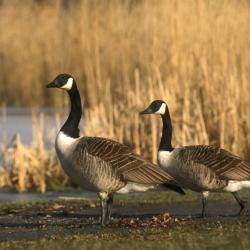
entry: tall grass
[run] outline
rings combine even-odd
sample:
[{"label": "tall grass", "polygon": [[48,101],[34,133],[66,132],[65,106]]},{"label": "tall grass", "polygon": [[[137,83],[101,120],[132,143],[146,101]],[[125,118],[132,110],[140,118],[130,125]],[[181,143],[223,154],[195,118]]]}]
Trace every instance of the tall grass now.
[{"label": "tall grass", "polygon": [[[5,187],[15,189],[21,192],[26,191],[29,189],[35,189],[41,192],[45,192],[47,188],[54,189],[61,188],[69,184],[68,179],[64,174],[56,159],[54,148],[54,143],[51,141],[45,146],[44,129],[44,122],[42,113],[38,116],[33,112],[32,119],[32,141],[30,145],[23,144],[18,131],[8,143],[0,143],[0,187]],[[51,138],[55,138],[55,131],[51,131]]]},{"label": "tall grass", "polygon": [[110,137],[134,146],[136,151],[155,161],[161,126],[160,119],[138,116],[138,111],[143,109],[154,99],[165,99],[169,105],[174,125],[174,145],[205,144],[217,144],[249,160],[250,156],[250,97],[250,34],[249,30],[250,16],[250,2],[246,0],[199,1],[195,0],[156,0],[148,1],[120,0],[100,1],[96,0],[68,1],[56,0],[52,1],[10,0],[2,0],[0,7],[0,102],[10,105],[54,106],[65,107],[67,103],[67,98],[64,92],[45,90],[44,85],[61,72],[69,72],[76,78],[86,109],[84,134]]}]

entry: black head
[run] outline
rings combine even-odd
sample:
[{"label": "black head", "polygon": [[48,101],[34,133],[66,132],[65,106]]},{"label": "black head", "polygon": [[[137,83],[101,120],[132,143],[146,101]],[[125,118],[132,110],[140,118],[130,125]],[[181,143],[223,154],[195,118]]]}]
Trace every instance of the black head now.
[{"label": "black head", "polygon": [[167,105],[164,101],[160,100],[154,100],[148,107],[148,108],[141,112],[140,113],[141,115],[148,114],[157,114],[164,115],[167,109]]},{"label": "black head", "polygon": [[58,88],[63,89],[69,91],[73,88],[76,84],[72,76],[68,74],[59,74],[52,82],[47,85],[46,84],[46,88]]}]

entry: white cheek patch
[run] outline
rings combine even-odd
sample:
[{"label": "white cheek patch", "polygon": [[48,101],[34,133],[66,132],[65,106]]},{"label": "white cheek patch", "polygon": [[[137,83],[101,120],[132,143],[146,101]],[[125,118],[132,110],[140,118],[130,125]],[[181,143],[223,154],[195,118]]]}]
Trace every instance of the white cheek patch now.
[{"label": "white cheek patch", "polygon": [[165,113],[166,109],[166,105],[167,104],[163,103],[162,104],[158,111],[155,112],[155,114],[159,114],[163,115]]},{"label": "white cheek patch", "polygon": [[70,77],[67,81],[67,83],[60,88],[64,89],[69,90],[72,88],[73,84],[73,78]]}]

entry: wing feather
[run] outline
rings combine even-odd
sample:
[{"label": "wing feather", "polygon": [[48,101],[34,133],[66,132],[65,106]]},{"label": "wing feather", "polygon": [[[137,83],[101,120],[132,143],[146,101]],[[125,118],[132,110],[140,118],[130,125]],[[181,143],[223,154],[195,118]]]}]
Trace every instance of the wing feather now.
[{"label": "wing feather", "polygon": [[142,184],[161,184],[169,181],[173,181],[173,178],[160,168],[156,165],[146,160],[140,156],[134,153],[128,146],[124,145],[112,140],[103,138],[95,137],[83,137],[79,142],[76,150],[84,150],[89,154],[96,157],[101,159],[106,165],[116,171],[117,175],[119,175],[125,181],[134,182]]},{"label": "wing feather", "polygon": [[180,152],[180,156],[183,160],[188,159],[194,163],[201,164],[207,167],[216,173],[221,179],[230,180],[245,180],[250,179],[250,164],[239,157],[234,155],[230,152],[226,150],[222,149],[218,147],[212,146],[196,145],[198,146],[191,146],[183,147]]}]

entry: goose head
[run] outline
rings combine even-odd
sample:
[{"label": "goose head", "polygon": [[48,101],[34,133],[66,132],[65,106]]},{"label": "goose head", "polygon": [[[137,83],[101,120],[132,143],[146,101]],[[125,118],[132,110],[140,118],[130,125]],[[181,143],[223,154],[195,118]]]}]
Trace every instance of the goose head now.
[{"label": "goose head", "polygon": [[154,100],[144,111],[140,112],[140,115],[151,114],[157,114],[164,115],[167,110],[167,105],[164,101],[160,100]]},{"label": "goose head", "polygon": [[76,87],[76,85],[75,81],[71,75],[67,74],[59,74],[55,79],[46,86],[46,88],[58,88],[63,89],[67,91],[69,91],[75,87]]}]

